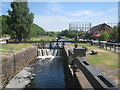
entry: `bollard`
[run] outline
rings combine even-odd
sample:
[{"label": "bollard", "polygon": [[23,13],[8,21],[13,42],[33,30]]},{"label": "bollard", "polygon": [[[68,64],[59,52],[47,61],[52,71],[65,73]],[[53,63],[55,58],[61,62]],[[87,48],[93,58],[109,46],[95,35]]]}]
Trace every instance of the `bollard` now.
[{"label": "bollard", "polygon": [[85,57],[86,55],[86,49],[84,48],[74,48],[74,53],[75,57]]},{"label": "bollard", "polygon": [[75,42],[75,48],[79,47],[78,46],[77,42],[76,44]]},{"label": "bollard", "polygon": [[49,48],[52,49],[52,42],[50,42]]}]

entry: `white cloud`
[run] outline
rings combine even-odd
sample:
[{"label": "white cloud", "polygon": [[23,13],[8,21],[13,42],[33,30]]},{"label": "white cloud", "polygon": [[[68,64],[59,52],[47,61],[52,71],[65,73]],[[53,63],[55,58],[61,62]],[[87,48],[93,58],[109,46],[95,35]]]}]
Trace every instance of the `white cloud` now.
[{"label": "white cloud", "polygon": [[63,22],[67,20],[64,16],[35,16],[34,22],[36,22],[49,23],[49,24],[52,23]]},{"label": "white cloud", "polygon": [[69,15],[74,16],[99,16],[104,14],[100,12],[94,12],[90,10],[82,10],[84,11],[74,12]]},{"label": "white cloud", "polygon": [[43,12],[46,14],[50,14],[50,11],[46,10]]},{"label": "white cloud", "polygon": [[56,31],[61,30],[67,28],[68,28],[68,24],[70,20],[68,20],[70,19],[64,16],[35,16],[34,23],[35,23],[42,27],[46,30],[52,30]]},{"label": "white cloud", "polygon": [[52,2],[48,4],[48,8],[53,11],[61,11],[62,8],[63,7],[55,2]]},{"label": "white cloud", "polygon": [[86,11],[82,11],[83,15],[94,16],[99,16],[104,14],[101,12],[94,12],[90,10],[84,10]]},{"label": "white cloud", "polygon": [[113,8],[109,9],[108,8],[107,12],[112,12],[118,10],[118,8],[116,7]]},{"label": "white cloud", "polygon": [[50,11],[55,11],[59,13],[71,16],[85,16],[83,15],[90,16],[96,16],[103,15],[103,13],[101,12],[94,12],[90,10],[86,10],[76,11],[70,12],[64,11],[62,6],[60,4],[53,2],[54,3],[49,3],[48,6]]}]

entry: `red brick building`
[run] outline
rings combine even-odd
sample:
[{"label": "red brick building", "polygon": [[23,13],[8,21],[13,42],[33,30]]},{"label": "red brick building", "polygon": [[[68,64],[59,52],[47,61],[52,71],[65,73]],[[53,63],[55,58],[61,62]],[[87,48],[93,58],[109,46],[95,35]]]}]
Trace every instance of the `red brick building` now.
[{"label": "red brick building", "polygon": [[85,37],[90,38],[100,37],[101,33],[103,33],[105,31],[109,30],[111,27],[108,25],[104,23],[102,24],[100,24],[91,28],[91,29],[86,32],[86,35],[84,35]]}]

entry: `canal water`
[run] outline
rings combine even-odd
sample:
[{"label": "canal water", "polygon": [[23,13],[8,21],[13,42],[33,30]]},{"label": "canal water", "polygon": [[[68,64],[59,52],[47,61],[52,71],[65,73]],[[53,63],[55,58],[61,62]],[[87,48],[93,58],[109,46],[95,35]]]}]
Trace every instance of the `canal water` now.
[{"label": "canal water", "polygon": [[37,61],[35,63],[31,64],[32,70],[32,74],[34,74],[34,76],[31,80],[31,83],[30,84],[25,87],[27,88],[40,88],[44,89],[49,88],[64,88],[65,90],[66,86],[65,80],[64,69],[64,57],[62,56],[63,50],[61,49],[38,49],[38,54]]},{"label": "canal water", "polygon": [[34,69],[33,70],[35,75],[33,80],[31,82],[28,87],[33,88],[65,88],[65,79],[64,74],[63,63],[63,59],[58,58],[54,58],[56,59],[52,59],[50,62],[49,59],[40,59],[33,65]]}]

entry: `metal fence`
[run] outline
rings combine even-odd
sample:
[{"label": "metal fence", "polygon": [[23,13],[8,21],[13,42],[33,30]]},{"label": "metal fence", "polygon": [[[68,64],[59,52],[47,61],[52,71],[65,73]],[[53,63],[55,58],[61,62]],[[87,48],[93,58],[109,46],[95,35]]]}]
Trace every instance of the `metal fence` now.
[{"label": "metal fence", "polygon": [[94,40],[96,41],[91,41],[91,45],[93,46],[96,45],[94,46],[99,46],[101,48],[105,48],[103,49],[110,50],[116,52],[120,52],[120,43],[113,43],[105,41],[100,41]]}]

